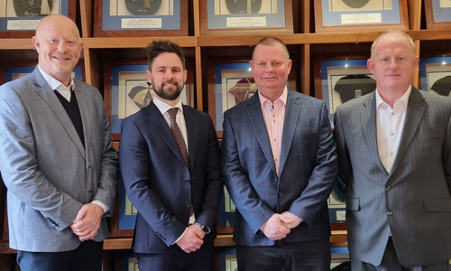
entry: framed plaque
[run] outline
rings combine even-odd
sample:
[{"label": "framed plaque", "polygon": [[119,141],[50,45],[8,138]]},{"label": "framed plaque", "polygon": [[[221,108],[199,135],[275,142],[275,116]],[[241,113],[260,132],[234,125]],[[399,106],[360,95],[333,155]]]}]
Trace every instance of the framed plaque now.
[{"label": "framed plaque", "polygon": [[94,36],[105,37],[112,36],[116,37],[131,36],[140,36],[144,37],[155,36],[188,36],[188,1],[184,0],[95,0],[94,5]]},{"label": "framed plaque", "polygon": [[426,23],[428,29],[451,29],[451,0],[424,0],[425,7]]},{"label": "framed plaque", "polygon": [[440,95],[445,96],[451,97],[451,57],[442,56],[444,57],[429,57],[420,59],[420,68],[421,86],[422,90],[429,91]]},{"label": "framed plaque", "polygon": [[329,117],[332,127],[333,125],[333,115],[337,107],[348,100],[362,96],[370,93],[376,89],[376,82],[374,77],[368,69],[367,66],[367,59],[341,60],[319,60],[315,59],[314,64],[315,92],[315,97],[321,99],[325,100],[329,111]]},{"label": "framed plaque", "polygon": [[36,27],[41,18],[47,15],[54,14],[62,14],[67,16],[75,22],[76,6],[76,0],[2,0],[0,4],[0,38],[31,38],[35,33]]},{"label": "framed plaque", "polygon": [[133,237],[136,220],[137,210],[130,201],[126,194],[124,185],[121,176],[118,181],[117,194],[117,198],[111,219],[111,223],[110,234],[111,237]]},{"label": "framed plaque", "polygon": [[224,185],[223,193],[219,206],[218,220],[217,227],[218,234],[232,234],[234,230],[235,218],[235,214],[236,208],[225,186]]},{"label": "framed plaque", "polygon": [[226,62],[222,63],[213,61],[208,64],[208,111],[215,125],[218,137],[218,138],[222,138],[223,130],[223,113],[228,109],[256,94],[257,88],[255,84],[251,70],[250,62],[245,60],[234,62]]},{"label": "framed plaque", "polygon": [[388,28],[392,29],[409,30],[409,23],[407,9],[407,0],[314,0],[315,18],[315,28],[317,33],[337,32],[376,31],[387,31]]},{"label": "framed plaque", "polygon": [[289,34],[293,33],[293,23],[292,0],[200,0],[200,35],[240,35],[272,33],[277,34]]},{"label": "framed plaque", "polygon": [[137,256],[136,253],[135,253],[131,251],[125,251],[121,253],[121,258],[120,271],[140,271],[139,269]]},{"label": "framed plaque", "polygon": [[[114,141],[120,140],[121,127],[121,123],[123,119],[137,112],[141,109],[149,105],[153,97],[153,88],[147,81],[146,72],[148,68],[147,60],[140,60],[128,61],[129,64],[124,63],[118,64],[109,63],[105,65],[105,77],[104,100],[107,112],[111,125],[112,137]],[[187,81],[181,95],[181,100],[183,104],[193,106],[194,85],[193,87],[194,74],[190,74],[193,69],[193,60],[186,57],[185,62],[188,72]]]},{"label": "framed plaque", "polygon": [[338,177],[335,183],[334,187],[327,201],[328,205],[329,217],[332,230],[338,230],[347,229],[345,222],[346,222],[346,206],[347,192],[347,188],[341,180]]},{"label": "framed plaque", "polygon": [[238,267],[236,255],[236,249],[233,247],[223,247],[219,249],[219,271],[237,271]]}]

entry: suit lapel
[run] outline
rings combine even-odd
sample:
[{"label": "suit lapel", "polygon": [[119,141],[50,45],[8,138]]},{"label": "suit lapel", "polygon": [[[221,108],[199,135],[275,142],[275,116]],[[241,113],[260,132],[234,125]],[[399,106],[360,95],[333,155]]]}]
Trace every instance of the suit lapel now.
[{"label": "suit lapel", "polygon": [[[82,143],[77,133],[75,128],[66,111],[57,97],[54,92],[50,88],[42,76],[37,68],[33,72],[35,81],[34,84],[38,86],[36,91],[39,96],[44,100],[51,109],[55,115],[59,120],[61,124],[68,134],[70,138],[75,145],[84,160],[85,158],[85,151]],[[80,100],[78,104],[82,103]],[[81,107],[79,111],[82,111]]]},{"label": "suit lapel", "polygon": [[268,163],[271,167],[274,173],[276,173],[275,165],[271,147],[268,132],[264,120],[262,113],[261,106],[259,100],[258,93],[255,93],[250,99],[246,100],[247,105],[246,110],[253,129],[259,143],[266,159],[267,159]]},{"label": "suit lapel", "polygon": [[176,157],[184,164],[185,163],[180,150],[174,137],[170,129],[168,124],[161,113],[152,101],[146,108],[141,110],[146,110],[146,120],[154,127],[156,131],[173,152]]},{"label": "suit lapel", "polygon": [[391,173],[395,171],[403,157],[418,129],[422,120],[424,113],[427,107],[427,103],[423,102],[425,98],[421,95],[420,91],[412,87],[411,93],[409,98],[402,135],[398,149],[392,168]]},{"label": "suit lapel", "polygon": [[190,168],[194,168],[194,164],[195,160],[194,158],[196,154],[196,148],[198,133],[198,126],[197,128],[195,117],[192,110],[187,106],[183,105],[183,112],[184,114],[187,131],[187,139],[188,143],[187,150],[188,148],[189,158]]},{"label": "suit lapel", "polygon": [[363,101],[361,113],[361,123],[363,128],[364,134],[366,140],[374,160],[378,166],[383,172],[387,172],[385,168],[380,160],[378,152],[377,141],[376,118],[376,106],[375,91],[371,94],[367,96],[369,97]]},{"label": "suit lapel", "polygon": [[283,127],[280,158],[279,176],[283,169],[287,159],[289,153],[291,148],[291,144],[293,140],[295,129],[297,125],[301,107],[303,107],[302,101],[300,96],[294,98],[292,91],[288,90],[287,97],[287,105],[286,110]]},{"label": "suit lapel", "polygon": [[[75,88],[73,92],[74,95],[76,96],[79,109],[81,117],[85,142],[85,149],[89,149],[90,146],[92,146],[90,141],[92,137],[88,136],[92,133],[92,121],[91,116],[93,116],[92,112],[89,112],[89,109],[86,98],[78,83],[74,80],[75,84]],[[80,143],[82,143],[81,140]]]}]

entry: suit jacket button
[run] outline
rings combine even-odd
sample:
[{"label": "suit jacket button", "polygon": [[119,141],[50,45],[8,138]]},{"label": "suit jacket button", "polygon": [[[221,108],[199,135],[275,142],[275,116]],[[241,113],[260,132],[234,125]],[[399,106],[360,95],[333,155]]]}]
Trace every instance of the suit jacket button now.
[{"label": "suit jacket button", "polygon": [[185,179],[185,183],[189,184],[190,182],[191,181],[187,179],[186,181]]},{"label": "suit jacket button", "polygon": [[391,188],[391,186],[388,186],[384,189],[387,191],[389,191]]},{"label": "suit jacket button", "polygon": [[191,206],[190,202],[186,202],[186,206],[189,207]]},{"label": "suit jacket button", "polygon": [[391,211],[387,211],[387,215],[390,216],[394,215],[393,214],[393,212]]}]

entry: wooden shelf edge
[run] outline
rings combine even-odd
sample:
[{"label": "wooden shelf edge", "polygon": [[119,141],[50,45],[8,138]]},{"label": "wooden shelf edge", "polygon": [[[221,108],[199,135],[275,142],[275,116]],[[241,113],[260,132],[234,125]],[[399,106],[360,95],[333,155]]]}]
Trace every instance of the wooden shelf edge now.
[{"label": "wooden shelf edge", "polygon": [[22,38],[18,39],[0,39],[0,50],[23,50],[34,49],[34,47],[32,43],[31,38]]},{"label": "wooden shelf edge", "polygon": [[90,48],[94,49],[99,48],[105,49],[112,48],[145,48],[150,43],[155,40],[169,40],[178,44],[182,47],[193,47],[197,46],[198,42],[197,37],[113,37],[109,37],[105,38],[81,38],[85,48]]},{"label": "wooden shelf edge", "polygon": [[[305,44],[328,44],[347,43],[372,42],[383,32],[357,32],[355,33],[307,33],[283,35],[273,35],[288,45]],[[266,35],[252,35],[248,36],[222,36],[219,40],[217,36],[202,36],[198,38],[199,46],[204,47],[229,46],[243,46],[254,45],[261,39],[268,36]],[[444,40],[451,39],[451,32],[447,30],[411,30],[406,32],[415,40]]]},{"label": "wooden shelf edge", "polygon": [[17,251],[13,249],[12,250],[9,246],[9,242],[1,241],[0,242],[0,254],[13,254],[17,253]]}]

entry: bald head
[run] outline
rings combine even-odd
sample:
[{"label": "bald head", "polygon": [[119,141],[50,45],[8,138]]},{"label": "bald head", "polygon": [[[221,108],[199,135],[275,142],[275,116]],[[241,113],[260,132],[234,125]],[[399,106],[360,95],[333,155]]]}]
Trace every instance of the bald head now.
[{"label": "bald head", "polygon": [[414,56],[415,54],[415,44],[411,37],[405,33],[401,31],[397,30],[392,30],[394,31],[389,31],[382,34],[373,42],[371,49],[371,58],[373,58],[376,48],[380,41],[384,39],[384,40],[393,41],[397,39],[401,39],[405,40],[413,54]]},{"label": "bald head", "polygon": [[50,15],[43,18],[38,24],[35,36],[31,39],[39,55],[39,67],[46,73],[66,86],[70,84],[72,72],[73,69],[78,62],[82,48],[82,44],[80,41],[80,37],[78,29],[75,23],[67,17],[62,15]]}]

